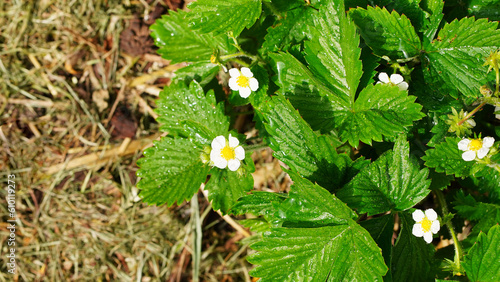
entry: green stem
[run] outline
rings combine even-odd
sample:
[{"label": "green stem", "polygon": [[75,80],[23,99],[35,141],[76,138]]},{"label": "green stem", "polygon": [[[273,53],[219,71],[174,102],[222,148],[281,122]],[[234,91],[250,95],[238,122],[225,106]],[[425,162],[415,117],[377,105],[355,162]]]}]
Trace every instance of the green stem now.
[{"label": "green stem", "polygon": [[462,124],[473,115],[483,107],[487,102],[482,102],[481,104],[477,106],[477,107],[461,120],[458,123],[459,127]]},{"label": "green stem", "polygon": [[255,145],[250,145],[245,147],[245,151],[250,152],[257,151],[268,148],[268,145],[266,144],[257,144]]},{"label": "green stem", "polygon": [[[450,218],[449,217],[445,223],[452,237],[454,244],[455,249],[454,264],[455,265],[454,274],[462,272],[462,268],[460,260],[463,254],[463,251],[459,242],[452,223]],[[443,193],[439,190],[434,190],[434,192],[438,200],[442,210],[443,218],[447,218],[449,214],[446,201],[445,201]]]}]

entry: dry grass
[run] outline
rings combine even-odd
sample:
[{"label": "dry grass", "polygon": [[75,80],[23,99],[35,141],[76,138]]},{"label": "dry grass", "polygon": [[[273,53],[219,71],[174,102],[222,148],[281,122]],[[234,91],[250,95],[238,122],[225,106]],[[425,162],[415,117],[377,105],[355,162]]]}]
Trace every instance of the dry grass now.
[{"label": "dry grass", "polygon": [[[154,94],[169,82],[173,71],[180,66],[171,66],[155,54],[138,29],[126,31],[137,38],[122,37],[134,18],[142,29],[144,17],[151,23],[153,18],[182,1],[166,0],[43,0],[39,1],[7,0],[0,2],[0,145],[0,183],[6,187],[8,174],[16,175],[16,208],[18,216],[16,234],[17,273],[13,276],[7,273],[6,259],[8,231],[6,221],[8,217],[5,188],[0,190],[0,214],[2,218],[0,232],[1,266],[0,281],[109,281],[187,281],[192,279],[192,260],[200,259],[196,268],[202,281],[248,281],[249,264],[244,260],[248,246],[240,243],[241,237],[212,211],[201,193],[198,206],[185,204],[177,207],[150,207],[134,201],[132,189],[136,183],[136,162],[143,148],[154,138],[158,127],[153,118]],[[279,169],[273,174],[275,163],[257,165],[266,171],[260,171],[258,184],[266,186],[284,178]],[[194,248],[192,239],[201,236],[196,227],[202,228],[201,249]]]}]

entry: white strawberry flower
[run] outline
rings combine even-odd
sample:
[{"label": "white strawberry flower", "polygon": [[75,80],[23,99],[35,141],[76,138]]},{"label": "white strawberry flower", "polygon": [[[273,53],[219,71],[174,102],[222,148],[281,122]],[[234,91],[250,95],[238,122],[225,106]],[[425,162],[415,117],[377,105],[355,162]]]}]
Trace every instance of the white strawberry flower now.
[{"label": "white strawberry flower", "polygon": [[379,82],[378,80],[377,84],[383,83],[384,84],[389,84],[396,85],[400,88],[399,89],[403,91],[408,89],[409,85],[400,74],[393,74],[389,77],[387,73],[383,72],[381,72],[378,76]]},{"label": "white strawberry flower", "polygon": [[217,137],[212,141],[211,146],[210,159],[213,165],[221,169],[225,169],[227,167],[232,171],[236,171],[240,166],[240,161],[245,158],[245,152],[242,146],[239,146],[239,140],[229,134],[229,141],[222,135]]},{"label": "white strawberry flower", "polygon": [[246,98],[250,95],[252,91],[256,91],[259,87],[259,84],[256,78],[253,77],[253,74],[250,69],[246,67],[242,67],[240,71],[239,69],[233,68],[229,70],[230,77],[229,82],[229,87],[235,91],[239,91],[239,93],[242,98]]},{"label": "white strawberry flower", "polygon": [[458,144],[459,150],[466,151],[462,154],[462,158],[466,161],[473,161],[476,157],[480,159],[484,158],[488,153],[490,149],[493,145],[496,140],[492,137],[486,137],[481,140],[480,138],[476,139],[468,139],[466,138],[461,140]]},{"label": "white strawberry flower", "polygon": [[425,213],[421,210],[416,209],[412,214],[413,219],[417,222],[413,225],[412,234],[417,237],[423,237],[427,243],[432,243],[433,234],[437,234],[440,229],[440,223],[437,217],[437,213],[433,209],[429,209],[425,210]]}]

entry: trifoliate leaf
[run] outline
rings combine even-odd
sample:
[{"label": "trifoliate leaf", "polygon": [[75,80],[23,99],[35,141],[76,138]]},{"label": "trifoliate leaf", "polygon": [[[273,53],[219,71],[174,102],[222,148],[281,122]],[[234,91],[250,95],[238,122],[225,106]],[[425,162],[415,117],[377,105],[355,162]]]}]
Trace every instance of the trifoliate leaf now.
[{"label": "trifoliate leaf", "polygon": [[[456,20],[446,25],[439,31],[438,36],[431,44],[425,47],[427,52],[422,54],[422,60],[426,66],[424,74],[427,78],[432,79],[438,78],[444,84],[448,87],[459,91],[467,97],[480,97],[480,87],[486,83],[487,79],[487,67],[483,65],[486,57],[500,46],[500,30],[497,30],[498,22],[490,22],[486,19],[463,18],[460,21]],[[456,93],[450,93],[451,96],[457,97]]]},{"label": "trifoliate leaf", "polygon": [[265,37],[265,40],[262,46],[264,48],[269,52],[275,51],[286,50],[292,45],[300,42],[307,38],[311,38],[310,26],[306,24],[313,21],[313,16],[318,12],[310,6],[303,6],[289,11],[288,11],[282,15],[282,18],[277,21],[272,27],[268,28],[268,32]]},{"label": "trifoliate leaf", "polygon": [[342,140],[347,140],[353,146],[357,147],[360,141],[369,144],[373,141],[383,141],[382,136],[394,137],[403,132],[417,120],[425,116],[421,111],[422,106],[414,102],[416,97],[408,95],[407,91],[401,91],[397,86],[378,84],[369,86],[362,90],[351,109],[337,112],[335,122],[340,136]]},{"label": "trifoliate leaf", "polygon": [[164,137],[159,141],[155,141],[153,147],[149,148],[144,151],[144,158],[139,159],[137,163],[140,168],[137,172],[137,176],[142,178],[136,186],[141,189],[140,196],[145,203],[152,204],[161,205],[165,203],[170,206],[176,202],[180,203],[185,200],[189,200],[193,195],[199,189],[201,184],[205,182],[209,167],[203,164],[200,157],[202,153],[202,148],[195,147],[188,139]]},{"label": "trifoliate leaf", "polygon": [[436,172],[444,172],[448,175],[454,174],[457,177],[462,177],[470,175],[474,162],[467,162],[462,159],[462,155],[463,151],[458,150],[458,142],[462,139],[454,137],[447,137],[444,142],[437,144],[434,149],[430,149],[426,151],[426,155],[421,158],[425,161],[425,165],[436,169]]},{"label": "trifoliate leaf", "polygon": [[480,233],[474,246],[473,246],[465,257],[463,266],[466,271],[467,277],[472,281],[500,281],[500,254],[498,246],[500,245],[500,227],[496,225],[489,229],[487,236],[484,232]]},{"label": "trifoliate leaf", "polygon": [[155,44],[159,47],[158,53],[164,58],[171,61],[171,63],[188,62],[209,61],[214,50],[218,50],[222,53],[232,53],[238,50],[231,44],[235,44],[227,35],[223,34],[216,36],[209,34],[201,34],[190,29],[187,24],[186,17],[188,17],[187,12],[179,10],[177,12],[171,11],[166,15],[156,21],[151,27],[152,32],[151,35],[154,39]]},{"label": "trifoliate leaf", "polygon": [[367,213],[370,215],[382,213],[390,210],[399,211],[403,211],[412,207],[426,197],[430,191],[428,188],[431,182],[427,179],[429,171],[425,168],[421,170],[417,161],[409,156],[409,145],[405,139],[405,135],[401,135],[396,142],[393,150],[388,151],[361,171],[357,176],[336,194],[341,200],[347,203],[350,207],[358,210],[358,213]]},{"label": "trifoliate leaf", "polygon": [[369,47],[379,56],[388,56],[393,59],[406,59],[416,56],[421,48],[421,42],[410,21],[405,15],[400,15],[394,11],[390,13],[384,8],[367,6],[367,9],[359,8],[350,10],[350,15],[360,30],[361,35]]},{"label": "trifoliate leaf", "polygon": [[331,140],[324,136],[317,136],[309,126],[300,116],[299,112],[293,108],[289,101],[285,100],[282,96],[278,95],[267,102],[263,108],[263,115],[266,119],[265,126],[268,133],[270,146],[275,151],[274,156],[289,166],[291,170],[296,172],[312,181],[316,182],[331,191],[340,188],[341,184],[347,182],[347,167],[357,168],[356,163],[365,161],[361,160],[354,162],[345,154],[337,154]]},{"label": "trifoliate leaf", "polygon": [[200,0],[191,3],[187,8],[191,9],[189,20],[189,27],[194,30],[198,30],[202,33],[212,33],[215,35],[232,31],[234,36],[237,37],[245,27],[250,28],[261,14],[262,6],[261,0],[233,0],[229,1],[223,0]]},{"label": "trifoliate leaf", "polygon": [[249,191],[253,188],[253,176],[249,173],[240,173],[237,171],[231,171],[227,169],[223,169],[213,168],[210,179],[205,187],[208,192],[208,198],[212,203],[212,208],[215,210],[221,210],[222,213],[226,214],[231,207],[236,203],[239,198],[244,196]]},{"label": "trifoliate leaf", "polygon": [[328,226],[316,228],[275,228],[263,234],[263,240],[250,246],[259,252],[247,258],[252,264],[260,265],[251,271],[251,276],[262,277],[259,281],[300,281],[306,277],[312,281],[382,281],[382,277],[387,270],[379,249],[370,236],[368,232],[353,222],[347,225]]},{"label": "trifoliate leaf", "polygon": [[392,277],[393,281],[413,281],[417,282],[422,281],[433,281],[436,271],[435,264],[433,258],[434,252],[434,248],[432,244],[427,244],[423,238],[414,236],[412,233],[412,229],[415,222],[413,219],[411,214],[407,212],[399,213],[401,221],[401,230],[392,252],[391,267]]},{"label": "trifoliate leaf", "polygon": [[205,95],[201,86],[195,81],[191,82],[188,88],[183,81],[172,84],[161,92],[157,102],[158,108],[154,111],[159,115],[157,121],[161,124],[160,129],[172,135],[178,135],[186,137],[199,135],[201,130],[204,132],[203,136],[207,141],[207,145],[217,136],[222,135],[226,135],[229,127],[229,123],[228,118],[224,115],[223,104],[217,105],[213,91],[210,91]]}]

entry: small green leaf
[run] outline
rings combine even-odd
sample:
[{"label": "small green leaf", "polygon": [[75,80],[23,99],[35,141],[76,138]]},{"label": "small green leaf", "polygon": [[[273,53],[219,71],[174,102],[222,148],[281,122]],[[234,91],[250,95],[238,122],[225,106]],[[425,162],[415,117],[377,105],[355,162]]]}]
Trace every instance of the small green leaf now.
[{"label": "small green leaf", "polygon": [[479,235],[475,245],[471,248],[464,261],[463,266],[469,279],[472,281],[500,281],[500,254],[498,246],[500,245],[500,227],[496,225],[489,229],[487,236],[483,231]]},{"label": "small green leaf", "polygon": [[137,172],[137,176],[142,178],[136,186],[141,189],[140,196],[145,203],[152,204],[161,205],[165,203],[170,206],[176,202],[179,203],[190,199],[200,186],[206,179],[209,167],[203,164],[200,157],[202,153],[202,149],[197,147],[187,139],[164,137],[159,141],[154,142],[154,146],[144,151],[144,158],[139,159],[137,163],[140,168]]},{"label": "small green leaf", "polygon": [[215,76],[219,71],[219,66],[211,63],[208,61],[203,62],[198,62],[194,63],[182,68],[175,71],[176,79],[178,81],[190,82],[195,79],[200,85],[204,86],[210,82]]},{"label": "small green leaf", "polygon": [[154,39],[155,44],[159,47],[158,53],[164,58],[171,61],[171,63],[208,61],[216,49],[224,53],[233,53],[237,51],[232,42],[227,35],[214,36],[209,34],[201,34],[190,29],[187,24],[186,19],[188,13],[179,9],[177,12],[169,11],[169,15],[166,15],[156,21],[151,27],[152,32],[151,35]]},{"label": "small green leaf", "polygon": [[425,168],[421,170],[417,161],[409,157],[409,145],[405,139],[405,135],[401,135],[396,142],[393,150],[388,151],[364,169],[350,182],[336,194],[341,200],[347,203],[350,207],[358,210],[358,213],[367,213],[370,215],[382,213],[390,210],[399,211],[403,211],[412,207],[426,197],[430,191],[428,188],[431,182],[427,179],[429,171]]},{"label": "small green leaf", "polygon": [[215,210],[221,210],[222,213],[227,214],[228,210],[238,201],[238,199],[246,195],[246,192],[250,191],[253,187],[253,176],[249,173],[243,173],[241,174],[237,171],[231,171],[228,169],[213,168],[210,179],[205,187],[205,189],[209,191],[208,198],[212,203],[212,208]]},{"label": "small green leaf", "polygon": [[310,6],[303,6],[296,9],[291,10],[283,14],[282,18],[277,21],[272,27],[268,28],[268,32],[265,37],[265,40],[262,46],[264,48],[269,52],[276,51],[287,50],[291,45],[299,43],[307,38],[309,39],[313,36],[311,36],[310,26],[306,24],[313,21],[313,16],[317,13],[315,9]]},{"label": "small green leaf", "polygon": [[492,21],[500,21],[500,1],[496,0],[471,0],[468,5],[468,10],[469,14],[478,18],[486,18]]},{"label": "small green leaf", "polygon": [[178,135],[186,137],[199,135],[201,130],[204,132],[203,137],[207,139],[207,146],[212,139],[220,135],[226,135],[229,127],[229,123],[228,118],[224,115],[223,104],[217,105],[213,91],[210,91],[205,95],[201,86],[195,81],[191,82],[188,88],[182,81],[174,83],[164,89],[160,94],[159,98],[156,102],[158,106],[155,112],[159,115],[157,121],[161,124],[160,129],[172,135]]},{"label": "small green leaf", "polygon": [[423,238],[417,237],[412,234],[412,228],[415,222],[413,219],[411,214],[407,212],[399,213],[401,221],[401,230],[392,252],[391,269],[393,281],[413,281],[417,282],[424,281],[433,281],[436,271],[435,265],[433,257],[434,253],[434,248],[432,244],[427,244]]},{"label": "small green leaf", "polygon": [[425,0],[420,3],[423,10],[429,14],[429,17],[426,22],[426,26],[423,29],[424,35],[427,41],[431,42],[434,38],[443,17],[443,12],[444,4],[443,0]]},{"label": "small green leaf", "polygon": [[[500,46],[500,30],[497,29],[498,22],[490,22],[486,19],[463,18],[460,21],[456,20],[446,25],[439,31],[438,36],[432,43],[425,48],[427,52],[423,53],[422,61],[426,64],[424,75],[429,79],[437,79],[450,88],[458,90],[467,97],[480,97],[480,87],[486,83],[487,79],[487,69],[483,64],[486,57]],[[457,97],[454,92],[449,94]]]},{"label": "small green leaf", "polygon": [[400,15],[394,11],[390,13],[384,8],[367,6],[367,9],[359,8],[350,10],[350,15],[359,28],[361,35],[369,47],[379,56],[388,56],[393,59],[406,59],[416,56],[421,48],[421,42],[410,21],[405,15]]},{"label": "small green leaf", "polygon": [[245,27],[250,28],[260,16],[262,7],[261,0],[233,0],[229,1],[223,0],[200,0],[191,3],[187,8],[191,9],[189,20],[189,27],[202,33],[212,33],[215,35],[232,31],[235,37],[239,36],[239,35]]},{"label": "small green leaf", "polygon": [[462,177],[470,175],[474,162],[467,162],[462,159],[462,155],[463,151],[458,150],[458,142],[462,139],[455,137],[447,137],[444,142],[436,145],[434,149],[430,149],[426,151],[426,155],[421,158],[425,161],[425,165],[436,169],[436,172],[444,172],[448,175],[454,174],[457,177]]}]

